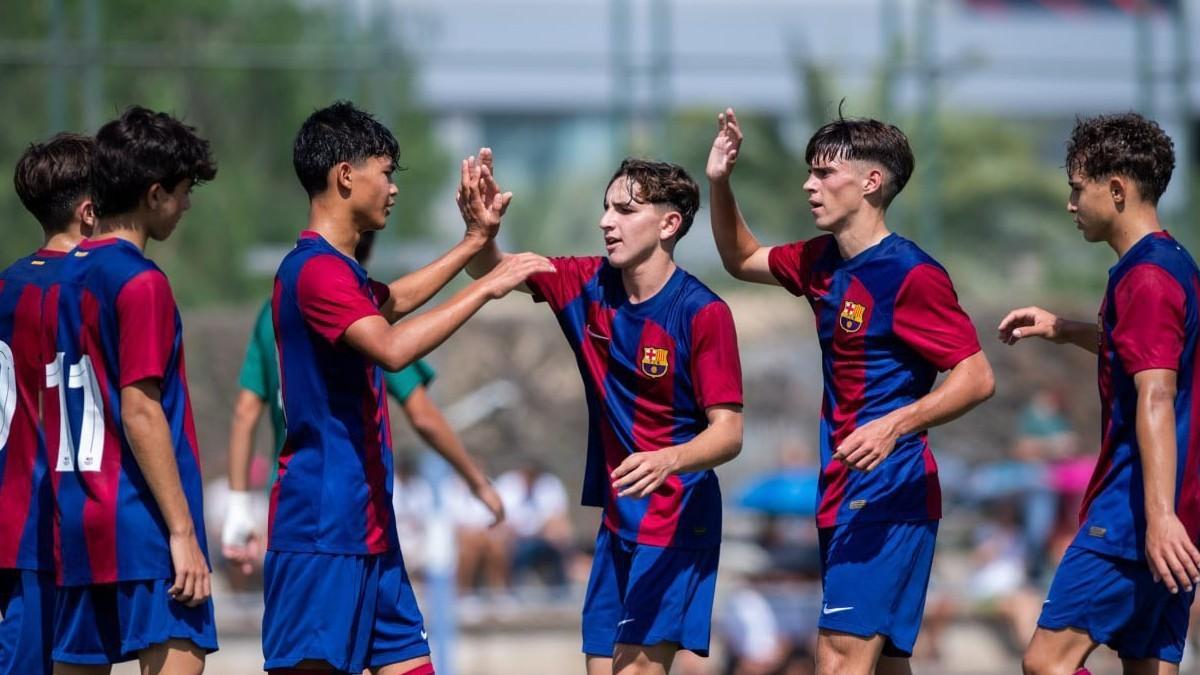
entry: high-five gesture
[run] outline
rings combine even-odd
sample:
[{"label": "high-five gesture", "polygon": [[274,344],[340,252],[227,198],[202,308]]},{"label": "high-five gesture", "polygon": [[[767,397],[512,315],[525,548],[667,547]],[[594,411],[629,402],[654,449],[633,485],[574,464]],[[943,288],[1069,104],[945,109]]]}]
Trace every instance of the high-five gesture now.
[{"label": "high-five gesture", "polygon": [[743,137],[739,124],[732,108],[728,108],[718,115],[718,131],[713,143],[707,163],[706,174],[710,181],[724,181],[728,179],[732,172],[737,159]]},{"label": "high-five gesture", "polygon": [[486,163],[473,156],[464,160],[461,165],[461,178],[456,200],[466,227],[468,236],[477,236],[489,240],[493,239],[498,231],[503,214],[512,198],[512,193],[501,193],[492,176],[490,168],[491,152],[485,148],[487,155]]}]

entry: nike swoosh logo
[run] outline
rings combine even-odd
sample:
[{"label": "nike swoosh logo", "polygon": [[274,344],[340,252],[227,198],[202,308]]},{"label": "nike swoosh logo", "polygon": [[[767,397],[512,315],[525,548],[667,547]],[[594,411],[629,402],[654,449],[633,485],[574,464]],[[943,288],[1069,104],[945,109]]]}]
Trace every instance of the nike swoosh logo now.
[{"label": "nike swoosh logo", "polygon": [[620,621],[617,625],[618,627],[627,623],[629,623],[635,620],[635,619],[630,618],[632,619],[627,619]]},{"label": "nike swoosh logo", "polygon": [[855,608],[851,606],[830,608],[826,606],[827,607],[823,607],[822,613],[825,615],[828,615],[851,610]]}]

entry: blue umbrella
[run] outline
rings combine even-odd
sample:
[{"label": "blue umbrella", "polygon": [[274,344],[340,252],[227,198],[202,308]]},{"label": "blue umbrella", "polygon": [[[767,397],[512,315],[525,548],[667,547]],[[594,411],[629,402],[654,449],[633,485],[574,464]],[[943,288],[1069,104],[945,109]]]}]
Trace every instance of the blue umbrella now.
[{"label": "blue umbrella", "polygon": [[741,488],[737,502],[740,507],[768,514],[783,515],[814,515],[816,506],[818,483],[818,473],[816,469],[789,469],[763,476],[753,480]]}]

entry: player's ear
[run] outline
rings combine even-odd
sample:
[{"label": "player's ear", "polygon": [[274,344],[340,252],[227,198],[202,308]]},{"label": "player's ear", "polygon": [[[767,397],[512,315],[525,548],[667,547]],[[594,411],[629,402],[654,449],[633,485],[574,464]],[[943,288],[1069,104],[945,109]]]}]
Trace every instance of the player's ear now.
[{"label": "player's ear", "polygon": [[667,211],[660,223],[660,240],[665,241],[669,240],[677,235],[682,224],[682,215],[677,211]]},{"label": "player's ear", "polygon": [[884,180],[884,176],[883,172],[880,168],[872,166],[868,168],[863,181],[863,192],[864,196],[879,192],[882,188]]},{"label": "player's ear", "polygon": [[332,182],[341,190],[348,190],[352,188],[353,178],[353,166],[347,162],[340,162],[332,168]]},{"label": "player's ear", "polygon": [[84,197],[77,205],[75,211],[75,216],[81,224],[81,234],[86,237],[91,236],[97,222],[94,205],[93,201],[91,197]]},{"label": "player's ear", "polygon": [[144,199],[147,207],[152,210],[157,210],[161,207],[167,196],[167,190],[161,184],[156,182],[149,187],[144,195]]},{"label": "player's ear", "polygon": [[1127,196],[1127,189],[1123,178],[1114,176],[1109,179],[1109,191],[1112,199],[1115,205],[1121,206],[1126,202]]}]

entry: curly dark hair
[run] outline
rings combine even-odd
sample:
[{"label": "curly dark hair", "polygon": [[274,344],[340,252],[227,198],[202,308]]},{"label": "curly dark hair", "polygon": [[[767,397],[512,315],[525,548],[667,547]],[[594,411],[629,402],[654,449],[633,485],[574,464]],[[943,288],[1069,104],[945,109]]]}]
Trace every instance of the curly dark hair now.
[{"label": "curly dark hair", "polygon": [[166,113],[153,111],[136,105],[125,110],[120,117],[103,125],[96,135],[96,144],[91,163],[95,209],[99,218],[134,210],[149,188],[156,183],[170,192],[185,178],[195,187],[215,177],[217,170],[208,141],[198,136],[195,129]]},{"label": "curly dark hair", "polygon": [[1069,175],[1079,174],[1089,180],[1101,180],[1113,176],[1121,176],[1132,180],[1137,187],[1142,199],[1155,206],[1168,186],[1175,164],[1173,141],[1156,122],[1132,112],[1077,119],[1067,146],[1065,166]]},{"label": "curly dark hair", "polygon": [[59,133],[47,141],[32,143],[18,160],[14,174],[14,187],[23,205],[39,222],[48,236],[64,231],[71,222],[75,209],[82,198],[92,196],[90,164],[94,146],[94,138],[72,133]]},{"label": "curly dark hair", "polygon": [[676,236],[676,242],[689,231],[699,206],[700,196],[698,185],[681,166],[670,163],[631,158],[626,158],[609,181],[605,193],[619,178],[626,178],[631,201],[660,205],[668,205],[681,214],[681,223]]},{"label": "curly dark hair", "polygon": [[391,131],[368,113],[357,108],[350,101],[338,101],[325,108],[314,111],[303,123],[294,141],[293,163],[296,174],[310,198],[326,190],[328,171],[341,162],[354,164],[373,157],[389,157],[395,164],[399,158],[399,146]]},{"label": "curly dark hair", "polygon": [[839,112],[839,118],[820,127],[809,140],[805,153],[805,162],[811,166],[816,161],[848,160],[873,162],[883,167],[887,175],[881,190],[884,209],[902,191],[914,171],[915,161],[908,139],[900,129],[892,124],[869,118],[843,118]]}]

